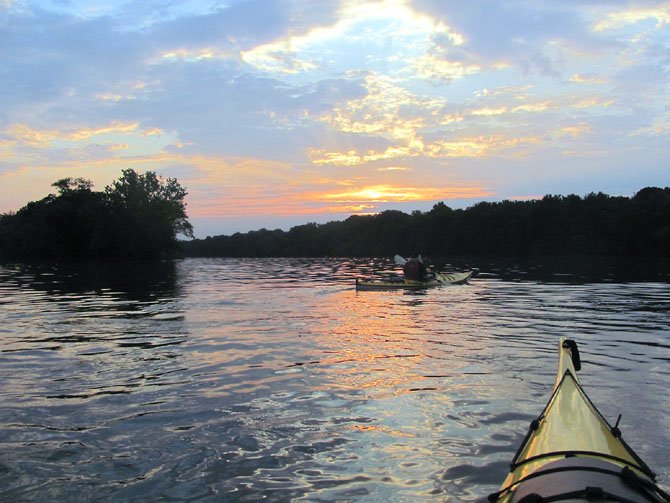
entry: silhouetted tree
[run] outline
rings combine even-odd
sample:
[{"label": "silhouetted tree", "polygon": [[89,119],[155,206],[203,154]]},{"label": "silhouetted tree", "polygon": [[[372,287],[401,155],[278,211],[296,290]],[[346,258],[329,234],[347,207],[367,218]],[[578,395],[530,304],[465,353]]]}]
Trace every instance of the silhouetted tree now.
[{"label": "silhouetted tree", "polygon": [[184,199],[187,193],[175,179],[164,180],[151,171],[140,175],[133,170],[124,170],[122,177],[102,192],[93,191],[91,182],[82,178],[64,178],[51,184],[58,189],[58,195],[50,194],[41,200],[29,203],[15,213],[2,215],[0,219],[0,257],[63,259],[113,257],[152,258],[169,255],[177,249],[177,233],[193,237],[193,229],[186,216]]}]

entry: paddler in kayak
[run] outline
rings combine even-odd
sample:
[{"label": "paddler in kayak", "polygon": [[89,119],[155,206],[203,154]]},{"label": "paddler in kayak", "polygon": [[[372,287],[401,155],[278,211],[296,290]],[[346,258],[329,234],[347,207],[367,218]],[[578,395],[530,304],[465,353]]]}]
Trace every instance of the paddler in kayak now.
[{"label": "paddler in kayak", "polygon": [[434,274],[429,272],[420,254],[416,254],[403,264],[403,272],[406,279],[416,281],[426,281],[434,278]]}]

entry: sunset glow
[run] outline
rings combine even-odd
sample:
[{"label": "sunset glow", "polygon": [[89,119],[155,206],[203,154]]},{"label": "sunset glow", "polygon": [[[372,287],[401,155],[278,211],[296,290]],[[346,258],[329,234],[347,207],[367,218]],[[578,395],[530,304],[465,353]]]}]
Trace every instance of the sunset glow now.
[{"label": "sunset glow", "polygon": [[3,49],[0,53],[4,77],[0,111],[0,212],[13,211],[53,191],[51,183],[66,176],[90,179],[99,191],[130,168],[176,178],[188,189],[188,211],[198,236],[345,218],[352,213],[376,213],[386,209],[427,210],[440,200],[453,207],[466,207],[482,200],[522,199],[542,194],[603,192],[630,196],[645,185],[670,186],[667,163],[670,134],[668,72],[670,3],[593,1],[588,6],[485,2],[457,6],[435,0],[338,0],[323,3],[271,2],[261,12],[252,0],[237,0],[224,4],[207,0],[173,0],[160,9],[112,1],[92,5],[84,1],[29,0],[0,3]]}]

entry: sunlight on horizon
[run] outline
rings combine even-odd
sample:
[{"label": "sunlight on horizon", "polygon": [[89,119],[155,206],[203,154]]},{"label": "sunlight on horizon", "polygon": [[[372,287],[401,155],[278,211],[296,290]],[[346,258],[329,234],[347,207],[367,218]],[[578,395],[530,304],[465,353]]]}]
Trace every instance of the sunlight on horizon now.
[{"label": "sunlight on horizon", "polygon": [[234,216],[258,220],[301,215],[340,218],[343,214],[400,209],[408,212],[441,201],[475,202],[485,199],[521,199],[541,194],[602,192],[630,196],[645,186],[670,186],[670,172],[667,168],[670,95],[666,75],[670,66],[661,55],[670,48],[670,5],[644,0],[632,5],[615,2],[593,3],[587,9],[567,4],[558,9],[523,1],[455,6],[430,0],[341,0],[321,5],[281,3],[260,16],[253,4],[245,0],[224,5],[194,0],[160,10],[112,1],[91,6],[81,1],[30,0],[0,4],[7,48],[0,55],[7,78],[0,122],[0,213],[14,211],[52,192],[51,183],[63,177],[91,179],[99,190],[129,168],[175,178],[187,189],[189,217],[219,219],[226,230],[236,229]]}]

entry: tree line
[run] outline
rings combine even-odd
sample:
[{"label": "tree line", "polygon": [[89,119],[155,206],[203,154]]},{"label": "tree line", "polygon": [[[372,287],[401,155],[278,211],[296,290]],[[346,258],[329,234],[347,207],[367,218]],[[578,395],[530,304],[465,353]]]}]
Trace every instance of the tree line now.
[{"label": "tree line", "polygon": [[165,180],[150,171],[142,175],[130,169],[103,191],[93,191],[90,180],[65,178],[52,184],[59,192],[30,203],[16,212],[0,215],[0,259],[78,259],[111,258],[152,259],[179,255],[209,257],[375,257],[420,253],[432,257],[467,256],[527,257],[579,255],[633,257],[670,257],[670,188],[644,188],[630,198],[596,193],[580,196],[548,195],[539,200],[490,202],[481,202],[466,209],[453,209],[440,201],[429,212],[415,211],[409,214],[394,209],[374,215],[353,215],[343,221],[334,221],[323,224],[309,223],[293,227],[289,231],[264,229],[187,241],[177,239],[180,235],[193,238],[193,228],[186,215],[185,190],[174,178]]},{"label": "tree line", "polygon": [[91,181],[81,178],[64,178],[51,184],[59,191],[38,201],[31,202],[16,212],[0,215],[0,259],[86,259],[109,258],[150,259],[168,257],[179,251],[178,234],[193,237],[193,228],[186,215],[184,199],[187,193],[174,178],[165,180],[150,171],[140,175],[130,168],[122,172],[122,176],[102,191],[93,191]]},{"label": "tree line", "polygon": [[649,188],[641,189],[632,197],[611,196],[601,193],[592,193],[582,197],[575,195],[547,195],[540,200],[489,202],[481,202],[466,209],[452,209],[440,201],[428,212],[415,211],[410,214],[392,210],[369,216],[354,215],[343,221],[335,221],[323,224],[310,223],[294,227],[287,231],[265,229],[180,242],[186,256],[268,257],[299,256],[305,257],[344,256],[391,256],[397,253],[407,256],[416,253],[438,257],[480,255],[511,257],[582,255],[634,257],[670,257],[670,188]]}]

